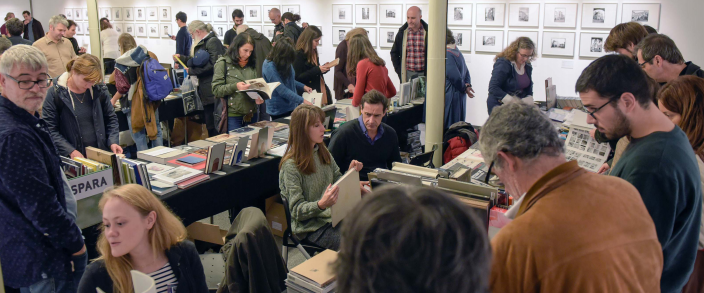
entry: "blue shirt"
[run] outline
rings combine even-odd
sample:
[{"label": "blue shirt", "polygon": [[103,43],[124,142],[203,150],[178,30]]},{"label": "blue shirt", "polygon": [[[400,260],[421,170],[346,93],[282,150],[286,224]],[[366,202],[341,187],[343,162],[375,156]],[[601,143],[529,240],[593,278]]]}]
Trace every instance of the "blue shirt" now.
[{"label": "blue shirt", "polygon": [[292,65],[288,74],[285,78],[281,76],[276,68],[276,66],[271,60],[265,60],[263,64],[262,71],[263,77],[267,83],[280,82],[281,84],[274,89],[270,100],[266,102],[266,110],[269,115],[281,115],[285,113],[293,111],[297,106],[303,103],[304,99],[298,93],[303,91],[305,85],[295,80],[295,73]]},{"label": "blue shirt", "polygon": [[67,211],[66,197],[60,167],[60,159],[44,121],[20,108],[6,98],[0,95],[0,163],[0,236],[0,261],[5,284],[13,288],[26,287],[46,278],[54,278],[66,280],[71,279],[71,254],[78,252],[84,245],[80,230]]},{"label": "blue shirt", "polygon": [[33,26],[33,17],[28,24],[28,40],[32,42],[32,44],[35,40]]},{"label": "blue shirt", "polygon": [[176,37],[176,54],[180,54],[182,56],[190,56],[190,51],[192,44],[192,40],[191,36],[188,31],[186,26],[182,26],[179,30]]},{"label": "blue shirt", "polygon": [[368,141],[373,146],[375,142],[381,138],[384,132],[384,127],[381,127],[381,125],[377,128],[378,130],[376,135],[373,139],[369,136],[368,131],[364,123],[362,116],[358,116],[358,120],[361,128]]}]

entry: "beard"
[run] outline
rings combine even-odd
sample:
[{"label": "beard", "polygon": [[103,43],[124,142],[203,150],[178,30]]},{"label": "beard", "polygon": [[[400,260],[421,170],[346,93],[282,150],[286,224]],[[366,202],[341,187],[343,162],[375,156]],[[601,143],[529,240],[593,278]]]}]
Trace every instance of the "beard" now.
[{"label": "beard", "polygon": [[616,107],[614,107],[616,114],[616,119],[614,119],[614,129],[610,131],[604,131],[603,134],[610,140],[619,139],[630,134],[631,131],[630,122],[626,117],[621,110]]}]

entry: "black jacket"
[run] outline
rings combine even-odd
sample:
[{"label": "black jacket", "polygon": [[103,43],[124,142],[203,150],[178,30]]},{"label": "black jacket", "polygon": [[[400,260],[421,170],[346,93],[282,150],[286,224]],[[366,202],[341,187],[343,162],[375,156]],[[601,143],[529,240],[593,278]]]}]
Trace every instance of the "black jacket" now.
[{"label": "black jacket", "polygon": [[498,58],[495,62],[489,84],[489,90],[487,102],[489,112],[490,114],[493,108],[501,104],[500,102],[507,94],[515,96],[521,99],[533,95],[532,66],[529,62],[524,65],[525,71],[530,80],[530,86],[522,90],[518,90],[518,83],[517,74],[512,63],[508,59],[502,58]]},{"label": "black jacket", "polygon": [[8,40],[10,40],[12,45],[14,46],[15,45],[22,44],[32,46],[32,42],[28,41],[30,40],[25,39],[20,36],[13,36],[8,38]]},{"label": "black jacket", "polygon": [[[208,293],[209,291],[206,283],[204,271],[202,264],[195,246],[192,242],[186,240],[177,244],[166,251],[167,258],[175,276],[178,282],[176,293]],[[78,287],[78,293],[95,293],[98,287],[102,289],[105,293],[113,293],[113,282],[110,277],[105,266],[104,260],[97,260],[88,265]]]},{"label": "black jacket", "polygon": [[[271,40],[272,43],[275,43],[276,41],[284,36],[283,34],[285,30],[283,22],[283,20],[277,25],[275,25],[274,30],[274,36]],[[281,32],[282,34],[277,35],[276,32]]]},{"label": "black jacket", "polygon": [[[42,25],[38,20],[33,18],[32,24],[33,30],[34,40],[36,41],[45,36],[45,33]],[[29,30],[29,25],[25,23],[23,33],[23,38],[29,40],[28,34]]]},{"label": "black jacket", "polygon": [[[407,45],[403,43],[404,34],[408,27],[408,23],[405,23],[399,30],[396,35],[394,43],[390,51],[391,59],[395,70],[399,78],[402,79],[402,70],[405,70],[401,60],[406,53],[405,49]],[[428,29],[428,25],[425,21],[421,19],[421,24],[426,32],[425,49],[426,55],[427,57],[428,43],[427,35]],[[427,59],[426,57],[424,67],[427,71]],[[401,84],[406,81],[401,80]]]},{"label": "black jacket", "polygon": [[[42,114],[42,118],[46,122],[53,140],[61,156],[69,157],[71,152],[77,150],[85,156],[85,147],[81,138],[81,131],[79,127],[78,117],[76,117],[66,83],[69,74],[63,73],[58,79],[52,88],[47,91],[47,95],[43,105]],[[96,135],[99,148],[104,150],[109,151],[112,144],[119,144],[119,127],[118,120],[113,107],[110,101],[111,96],[105,84],[102,83],[92,86],[93,96],[93,124],[96,131]]]},{"label": "black jacket", "polygon": [[693,75],[699,77],[704,78],[704,72],[698,65],[694,64],[690,61],[685,63],[687,65],[685,69],[680,74],[680,76],[687,75]]},{"label": "black jacket", "polygon": [[268,38],[264,35],[251,28],[249,28],[243,32],[250,35],[254,41],[255,44],[254,55],[256,63],[256,71],[258,77],[262,77],[262,70],[263,64],[272,49],[272,45]]},{"label": "black jacket", "polygon": [[295,46],[300,35],[303,31],[304,29],[299,26],[294,22],[292,21],[285,25],[284,30],[284,32],[283,36],[285,37],[289,37],[292,41],[295,48]]},{"label": "black jacket", "polygon": [[[306,55],[302,50],[298,50],[294,61],[293,66],[295,73],[295,80],[302,83],[307,86],[315,90],[319,93],[322,93],[320,80],[323,75],[322,71],[320,70],[319,66],[309,62]],[[332,96],[330,90],[326,83],[324,89],[327,93],[327,99],[328,105],[332,103]],[[319,60],[318,58],[317,63],[320,64]]]},{"label": "black jacket", "polygon": [[[210,54],[208,63],[200,67],[189,67],[189,74],[197,76],[199,84],[198,89],[198,93],[204,105],[209,105],[215,102],[211,84],[214,72],[214,66],[218,58],[225,53],[225,48],[222,43],[213,32],[211,32],[197,44],[194,49],[194,53],[202,49],[208,52]],[[186,63],[193,56],[185,56],[181,55],[180,58],[182,62]]]}]

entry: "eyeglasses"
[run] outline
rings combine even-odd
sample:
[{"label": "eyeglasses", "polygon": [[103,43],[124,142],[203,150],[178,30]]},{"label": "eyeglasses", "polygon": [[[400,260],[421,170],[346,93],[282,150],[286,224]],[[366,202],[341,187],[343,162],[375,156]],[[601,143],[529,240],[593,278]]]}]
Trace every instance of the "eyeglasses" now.
[{"label": "eyeglasses", "polygon": [[[593,117],[591,118],[597,119],[594,115],[595,113],[599,111],[606,106],[615,100],[617,98],[612,98],[604,104],[593,111],[590,112],[585,109],[582,109],[582,111]],[[618,97],[620,97],[620,95],[615,96]]]},{"label": "eyeglasses", "polygon": [[531,57],[531,55],[527,55],[525,54],[519,53],[520,56],[524,58],[526,58],[526,59]]},{"label": "eyeglasses", "polygon": [[487,173],[485,178],[484,183],[488,184],[495,161],[496,160],[492,160],[487,171]]},{"label": "eyeglasses", "polygon": [[642,63],[638,63],[638,65],[642,68],[644,68],[645,64],[650,63],[652,61],[652,57],[650,60],[645,61]]},{"label": "eyeglasses", "polygon": [[39,86],[41,88],[46,88],[50,86],[53,79],[47,74],[45,75],[49,78],[45,79],[42,79],[34,81],[35,80],[24,80],[20,81],[16,79],[9,75],[4,75],[8,78],[16,82],[17,83],[19,88],[24,90],[28,90],[34,87],[35,84]]}]

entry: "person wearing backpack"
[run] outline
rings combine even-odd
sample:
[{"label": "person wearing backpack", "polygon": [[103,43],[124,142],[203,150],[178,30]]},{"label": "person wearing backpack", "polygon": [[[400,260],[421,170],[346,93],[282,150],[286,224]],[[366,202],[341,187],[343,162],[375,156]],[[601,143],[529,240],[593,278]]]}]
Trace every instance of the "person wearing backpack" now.
[{"label": "person wearing backpack", "polygon": [[82,158],[86,155],[85,148],[90,146],[118,154],[124,152],[119,145],[119,129],[117,117],[110,101],[110,95],[106,86],[102,83],[103,77],[100,60],[93,55],[84,54],[68,62],[66,68],[67,72],[60,75],[52,88],[47,91],[47,95],[43,105],[42,117],[47,124],[51,137],[61,156],[73,158]]},{"label": "person wearing backpack", "polygon": [[199,20],[194,20],[188,26],[188,30],[194,38],[195,45],[192,52],[191,56],[184,56],[177,54],[173,55],[174,60],[180,60],[187,65],[188,74],[197,77],[198,81],[198,93],[204,106],[206,125],[210,136],[217,135],[215,118],[216,108],[220,108],[220,102],[213,93],[212,88],[212,82],[215,64],[219,57],[225,53],[225,48],[214,32],[211,24],[206,24]]}]

